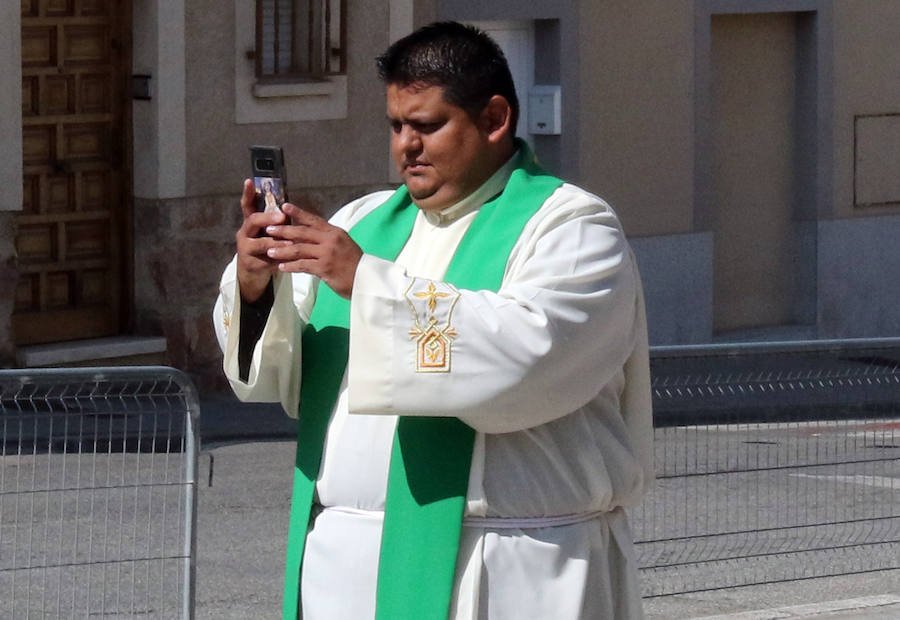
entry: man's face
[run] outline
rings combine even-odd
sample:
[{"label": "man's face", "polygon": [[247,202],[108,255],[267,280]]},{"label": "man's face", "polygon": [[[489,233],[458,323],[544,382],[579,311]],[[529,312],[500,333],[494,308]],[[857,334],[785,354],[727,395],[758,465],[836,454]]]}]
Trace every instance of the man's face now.
[{"label": "man's face", "polygon": [[486,152],[488,130],[477,119],[473,120],[463,109],[444,100],[442,87],[417,84],[408,85],[388,84],[387,89],[387,114],[391,127],[391,149],[393,160],[415,204],[425,211],[441,210],[454,204],[474,191],[494,172],[487,163]]}]

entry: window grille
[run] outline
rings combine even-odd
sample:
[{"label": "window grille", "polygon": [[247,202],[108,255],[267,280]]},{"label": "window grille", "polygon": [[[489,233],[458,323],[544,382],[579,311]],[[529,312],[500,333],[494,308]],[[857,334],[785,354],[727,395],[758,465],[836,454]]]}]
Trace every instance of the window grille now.
[{"label": "window grille", "polygon": [[257,0],[256,49],[256,74],[258,79],[268,81],[303,79],[320,79],[329,75],[339,74],[345,72],[346,0]]}]

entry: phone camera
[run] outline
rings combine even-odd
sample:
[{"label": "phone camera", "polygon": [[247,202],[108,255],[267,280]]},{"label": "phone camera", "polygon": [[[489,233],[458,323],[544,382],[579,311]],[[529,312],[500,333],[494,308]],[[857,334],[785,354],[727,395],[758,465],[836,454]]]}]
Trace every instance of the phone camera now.
[{"label": "phone camera", "polygon": [[274,171],[275,167],[274,159],[268,158],[258,158],[256,161],[256,165],[259,170],[264,171]]}]

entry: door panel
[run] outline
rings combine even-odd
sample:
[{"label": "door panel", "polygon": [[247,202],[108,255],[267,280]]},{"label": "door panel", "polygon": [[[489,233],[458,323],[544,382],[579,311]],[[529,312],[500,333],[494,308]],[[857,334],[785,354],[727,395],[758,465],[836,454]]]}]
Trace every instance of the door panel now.
[{"label": "door panel", "polygon": [[24,198],[16,241],[20,279],[16,290],[13,329],[18,345],[119,334],[122,324],[124,266],[130,249],[123,241],[127,209],[128,166],[120,154],[127,152],[126,112],[123,88],[128,71],[121,44],[125,16],[119,14],[120,3],[113,0],[22,0],[22,83]]},{"label": "door panel", "polygon": [[793,276],[795,168],[797,53],[796,14],[781,14],[713,16],[712,23],[712,195],[714,203],[713,229],[715,233],[714,272],[714,329],[717,334],[743,329],[793,324],[797,302]]}]

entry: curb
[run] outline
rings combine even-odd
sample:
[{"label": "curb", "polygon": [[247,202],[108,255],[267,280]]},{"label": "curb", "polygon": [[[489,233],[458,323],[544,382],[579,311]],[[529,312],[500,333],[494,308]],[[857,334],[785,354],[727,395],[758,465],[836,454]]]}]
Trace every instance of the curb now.
[{"label": "curb", "polygon": [[819,617],[829,614],[898,605],[898,617],[900,617],[900,595],[894,594],[882,595],[785,607],[720,615],[697,617],[693,620],[777,620],[787,618],[804,618]]}]

